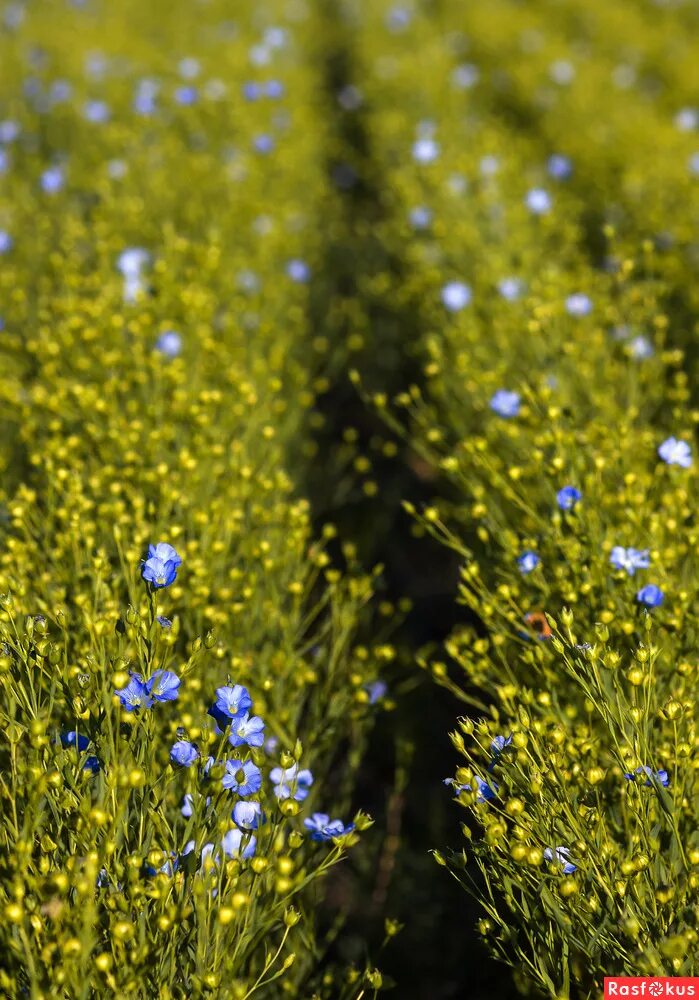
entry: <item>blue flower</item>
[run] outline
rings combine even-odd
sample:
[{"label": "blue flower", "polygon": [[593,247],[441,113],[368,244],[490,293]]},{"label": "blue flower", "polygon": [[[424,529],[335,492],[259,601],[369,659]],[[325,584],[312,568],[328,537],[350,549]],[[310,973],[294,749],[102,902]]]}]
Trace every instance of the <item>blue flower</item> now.
[{"label": "blue flower", "polygon": [[128,684],[122,689],[114,691],[119,698],[122,707],[128,712],[137,711],[141,709],[149,708],[153,705],[153,700],[148,690],[147,685],[143,683],[142,679],[139,675],[133,674]]},{"label": "blue flower", "polygon": [[138,278],[143,268],[150,261],[150,255],[145,249],[137,247],[128,248],[122,252],[117,260],[117,268],[125,278]]},{"label": "blue flower", "polygon": [[512,745],[513,738],[511,734],[506,737],[502,735],[495,736],[490,745],[490,749],[494,756],[498,756],[502,753],[504,749]]},{"label": "blue flower", "polygon": [[571,161],[568,157],[560,154],[552,154],[547,161],[547,169],[550,176],[557,180],[567,180],[572,174],[573,169]]},{"label": "blue flower", "polygon": [[554,849],[547,847],[543,853],[546,860],[550,862],[556,861],[563,866],[563,873],[567,875],[574,873],[577,869],[577,866],[568,860],[570,856],[570,850],[562,845]]},{"label": "blue flower", "polygon": [[104,123],[108,121],[110,117],[110,110],[108,106],[104,101],[98,100],[89,100],[83,107],[83,114],[85,119],[93,123]]},{"label": "blue flower", "polygon": [[236,828],[232,828],[222,837],[222,844],[224,852],[228,857],[235,858],[240,857],[247,859],[254,856],[256,849],[256,839],[254,835],[251,835]]},{"label": "blue flower", "polygon": [[257,135],[253,140],[253,146],[256,151],[262,154],[269,154],[274,148],[275,143],[273,138],[265,134]]},{"label": "blue flower", "polygon": [[172,747],[170,753],[170,758],[173,763],[185,767],[190,767],[198,760],[200,755],[198,750],[194,744],[186,740],[178,740]]},{"label": "blue flower", "polygon": [[552,202],[551,197],[545,189],[539,188],[533,188],[527,194],[525,200],[526,205],[533,214],[540,215],[546,214],[551,210]]},{"label": "blue flower", "polygon": [[446,284],[443,288],[441,294],[442,302],[447,309],[452,312],[458,312],[470,304],[472,297],[472,293],[470,287],[465,283],[458,281],[453,281]]},{"label": "blue flower", "polygon": [[285,93],[285,88],[283,82],[276,80],[271,80],[263,85],[263,90],[268,99],[277,100],[283,97]]},{"label": "blue flower", "polygon": [[[478,775],[474,773],[474,778],[477,794],[477,802],[482,803],[489,801],[495,798],[498,790],[498,785],[494,781],[489,782]],[[471,791],[473,787],[469,784],[464,786],[464,790]]]},{"label": "blue flower", "polygon": [[670,465],[678,465],[684,468],[690,468],[692,465],[692,458],[691,447],[687,442],[670,437],[661,444],[658,449],[659,457],[665,462]]},{"label": "blue flower", "polygon": [[178,696],[181,680],[174,672],[167,670],[157,670],[148,681],[146,685],[147,692],[154,700],[159,702],[174,701]]},{"label": "blue flower", "polygon": [[440,146],[432,137],[424,137],[417,140],[414,144],[412,150],[413,159],[418,163],[425,165],[433,162],[440,156]]},{"label": "blue flower", "polygon": [[262,783],[262,777],[260,769],[251,761],[244,762],[234,759],[226,762],[225,767],[226,772],[222,779],[222,786],[244,797],[255,794],[260,790]]},{"label": "blue flower", "polygon": [[575,506],[582,498],[582,492],[575,487],[570,485],[562,488],[557,494],[557,499],[558,505],[561,510],[568,511],[572,510]]},{"label": "blue flower", "polygon": [[64,747],[77,747],[78,751],[81,752],[85,751],[89,745],[90,741],[88,737],[75,731],[71,731],[61,735],[60,741]]},{"label": "blue flower", "polygon": [[521,405],[521,396],[516,392],[504,389],[500,389],[495,392],[490,401],[490,408],[501,417],[510,418],[518,416]]},{"label": "blue flower", "polygon": [[98,758],[94,755],[89,755],[85,760],[83,767],[83,771],[89,771],[94,775],[98,773],[100,769],[100,762]]},{"label": "blue flower", "polygon": [[299,259],[293,259],[288,262],[286,266],[286,272],[289,278],[296,283],[307,283],[310,278],[310,268],[305,262]]},{"label": "blue flower", "polygon": [[626,548],[619,546],[614,546],[610,556],[610,562],[617,570],[624,570],[632,577],[637,569],[647,569],[650,565],[649,549],[642,550],[638,550],[632,547]]},{"label": "blue flower", "polygon": [[149,545],[147,559],[143,562],[142,569],[143,579],[150,583],[156,590],[171,585],[176,578],[178,568],[182,562],[181,558],[173,547],[167,543],[158,543],[154,545]]},{"label": "blue flower", "polygon": [[292,797],[297,801],[304,801],[314,780],[311,771],[307,769],[298,770],[299,765],[295,764],[288,768],[275,767],[270,773],[270,779],[274,786],[274,792],[277,797],[282,800]]},{"label": "blue flower", "polygon": [[433,213],[428,207],[422,206],[416,206],[410,210],[408,218],[410,223],[415,229],[420,230],[427,229],[431,224],[433,217]]},{"label": "blue flower", "polygon": [[175,102],[183,106],[191,106],[197,103],[198,99],[198,92],[196,88],[192,86],[182,86],[177,88],[176,89],[174,94]]},{"label": "blue flower", "polygon": [[241,716],[236,716],[231,723],[231,732],[229,738],[230,744],[235,747],[245,744],[252,747],[259,747],[263,745],[264,741],[264,732],[265,724],[261,717],[255,716],[250,716],[247,711]]},{"label": "blue flower", "polygon": [[636,360],[645,360],[653,356],[654,352],[653,346],[650,340],[646,337],[642,335],[637,335],[628,345],[628,349],[632,358]]},{"label": "blue flower", "polygon": [[216,689],[216,700],[213,707],[226,719],[225,725],[229,724],[231,719],[236,719],[243,715],[251,708],[253,703],[248,691],[244,686],[236,684],[232,686],[224,686]]},{"label": "blue flower", "polygon": [[314,813],[312,817],[304,819],[304,825],[311,833],[311,839],[315,841],[328,841],[334,838],[342,836],[354,829],[354,823],[347,826],[340,820],[336,819],[331,821],[328,814],[318,813]]},{"label": "blue flower", "polygon": [[172,628],[172,621],[166,617],[160,615],[156,617],[156,621],[160,624],[163,629],[168,629]]},{"label": "blue flower", "polygon": [[509,302],[517,301],[520,297],[524,288],[523,282],[519,279],[515,277],[507,277],[500,280],[497,285],[498,291],[502,298]]},{"label": "blue flower", "polygon": [[172,329],[161,333],[155,343],[155,349],[167,357],[172,358],[178,357],[182,349],[182,338],[180,334]]},{"label": "blue flower", "polygon": [[42,189],[45,193],[52,194],[58,193],[64,185],[65,178],[62,168],[58,166],[54,166],[47,169],[42,173],[40,182]]},{"label": "blue flower", "polygon": [[634,776],[638,774],[646,776],[645,786],[650,787],[658,783],[665,787],[669,787],[669,778],[666,770],[662,769],[654,772],[648,765],[640,766],[632,773],[627,773],[624,775],[627,780],[636,780]]},{"label": "blue flower", "polygon": [[0,229],[0,254],[4,254],[8,252],[12,249],[13,245],[13,240],[10,234],[6,231]]},{"label": "blue flower", "polygon": [[534,570],[540,563],[540,558],[534,551],[526,551],[517,558],[517,563],[521,573],[526,575]]},{"label": "blue flower", "polygon": [[565,308],[569,315],[577,317],[581,317],[589,315],[593,308],[593,304],[589,296],[583,293],[574,293],[567,297],[565,303]]},{"label": "blue flower", "polygon": [[647,584],[637,592],[636,598],[638,602],[644,604],[649,607],[656,607],[661,605],[664,600],[664,594],[660,588],[653,584]]},{"label": "blue flower", "polygon": [[365,685],[364,688],[369,696],[369,704],[371,705],[375,704],[386,695],[388,689],[387,684],[383,681],[378,679]]},{"label": "blue flower", "polygon": [[256,829],[264,822],[264,818],[260,803],[255,801],[240,801],[235,804],[232,812],[231,817],[238,827],[244,830],[252,830]]},{"label": "blue flower", "polygon": [[189,818],[193,815],[194,805],[194,799],[192,793],[185,793],[181,808],[182,817]]}]

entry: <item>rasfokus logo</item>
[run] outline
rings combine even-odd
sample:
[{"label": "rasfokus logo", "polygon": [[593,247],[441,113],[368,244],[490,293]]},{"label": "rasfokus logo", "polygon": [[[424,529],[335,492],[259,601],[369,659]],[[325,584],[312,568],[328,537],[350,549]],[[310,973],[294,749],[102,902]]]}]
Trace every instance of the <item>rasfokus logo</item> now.
[{"label": "rasfokus logo", "polygon": [[611,998],[669,998],[686,998],[695,997],[699,1000],[699,977],[605,977],[604,984],[604,1000],[611,1000]]}]

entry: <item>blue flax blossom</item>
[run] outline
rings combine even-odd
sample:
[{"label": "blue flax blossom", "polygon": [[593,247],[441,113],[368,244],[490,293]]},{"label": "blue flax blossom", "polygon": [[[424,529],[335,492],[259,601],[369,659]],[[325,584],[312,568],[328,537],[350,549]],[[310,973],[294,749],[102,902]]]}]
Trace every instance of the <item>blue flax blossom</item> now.
[{"label": "blue flax blossom", "polygon": [[4,254],[8,252],[12,249],[13,245],[13,240],[10,234],[6,231],[0,229],[0,254]]},{"label": "blue flax blossom", "polygon": [[686,442],[669,436],[658,448],[658,454],[661,459],[669,465],[678,465],[684,468],[690,468],[692,465],[692,455],[690,445]]},{"label": "blue flax blossom", "polygon": [[560,509],[566,511],[571,511],[582,498],[582,492],[575,487],[568,485],[559,490],[557,494],[557,502]]},{"label": "blue flax blossom", "polygon": [[458,281],[453,281],[446,284],[443,288],[441,294],[442,301],[445,307],[452,312],[457,312],[468,306],[471,302],[472,294],[470,287],[465,283]]},{"label": "blue flax blossom", "polygon": [[594,307],[591,300],[585,293],[573,293],[567,297],[565,304],[566,310],[570,316],[581,317],[589,315]]},{"label": "blue flax blossom", "polygon": [[242,797],[246,797],[255,794],[260,790],[262,783],[262,777],[260,769],[251,761],[244,762],[235,759],[226,761],[225,768],[226,772],[222,779],[222,786]]},{"label": "blue flax blossom", "polygon": [[540,563],[540,557],[535,552],[528,550],[521,554],[517,559],[517,563],[521,573],[525,575],[533,571]]},{"label": "blue flax blossom", "polygon": [[533,188],[527,194],[525,200],[526,205],[533,214],[538,215],[542,215],[547,213],[551,210],[552,204],[551,196],[545,189],[539,188]]},{"label": "blue flax blossom", "polygon": [[[493,780],[489,782],[478,775],[474,774],[475,789],[477,793],[477,802],[484,803],[495,798],[499,787]],[[469,792],[473,790],[472,784],[459,784],[454,778],[447,778],[443,780],[445,785],[451,785],[454,789],[456,796],[464,791]]]},{"label": "blue flax blossom", "polygon": [[228,857],[235,858],[241,857],[245,859],[253,857],[256,851],[256,840],[255,836],[236,828],[232,828],[222,837],[222,845],[224,852]]},{"label": "blue flax blossom", "polygon": [[[182,800],[181,813],[184,818],[189,818],[193,815],[194,809],[194,796],[190,793],[185,793]],[[207,797],[204,804],[208,807],[211,801],[211,797]]]},{"label": "blue flax blossom", "polygon": [[571,160],[566,156],[559,154],[552,154],[547,161],[547,170],[550,176],[557,180],[566,180],[571,176],[573,169]]},{"label": "blue flax blossom", "polygon": [[255,801],[240,801],[235,804],[232,812],[231,817],[238,828],[245,830],[256,830],[265,820],[260,803]]},{"label": "blue flax blossom", "polygon": [[164,616],[157,616],[156,620],[161,627],[166,630],[172,628],[172,621]]},{"label": "blue flax blossom", "polygon": [[516,417],[519,413],[521,405],[521,396],[516,392],[504,389],[500,389],[495,392],[490,401],[490,406],[491,410],[501,417],[508,418]]},{"label": "blue flax blossom", "polygon": [[418,163],[424,165],[430,164],[437,160],[440,154],[440,146],[432,137],[424,137],[418,139],[414,144],[412,150],[413,159]]},{"label": "blue flax blossom", "polygon": [[133,674],[128,684],[123,689],[119,689],[115,691],[121,703],[122,708],[129,712],[137,711],[141,709],[150,708],[153,703],[153,699],[150,694],[147,686],[139,675]]},{"label": "blue flax blossom", "polygon": [[304,801],[314,780],[311,771],[307,769],[299,770],[297,763],[288,768],[275,767],[269,774],[274,787],[274,792],[278,799],[282,800],[292,797],[299,802]]},{"label": "blue flax blossom", "polygon": [[493,756],[488,767],[488,771],[492,771],[499,760],[503,752],[512,745],[513,738],[511,734],[506,737],[503,735],[496,735],[490,743],[490,750]]},{"label": "blue flax blossom", "polygon": [[328,841],[344,835],[354,829],[354,824],[345,825],[339,818],[331,821],[328,814],[318,813],[314,813],[312,817],[304,819],[304,826],[310,831],[312,840],[317,841]]},{"label": "blue flax blossom", "polygon": [[198,750],[194,744],[186,740],[178,740],[172,747],[170,753],[170,758],[172,762],[183,767],[190,767],[198,760],[200,755]]},{"label": "blue flax blossom", "polygon": [[[246,713],[252,706],[252,700],[247,689],[241,685],[236,684],[231,686],[223,686],[216,689],[216,700],[210,712],[217,720],[221,717],[225,720],[223,725],[228,725],[232,719],[237,719]],[[214,715],[213,709],[218,713]]]},{"label": "blue flax blossom", "polygon": [[247,711],[243,715],[235,717],[231,723],[231,732],[229,738],[230,743],[234,748],[244,744],[253,747],[261,747],[264,742],[264,732],[265,724],[261,717],[257,716],[250,716]]},{"label": "blue flax blossom", "polygon": [[498,291],[502,298],[510,302],[517,301],[521,296],[525,286],[521,280],[515,277],[506,277],[497,282],[497,287]]},{"label": "blue flax blossom", "polygon": [[567,875],[574,873],[578,867],[569,860],[570,854],[570,850],[563,846],[559,846],[553,849],[548,846],[543,853],[546,860],[550,862],[556,861],[563,866],[563,873]]},{"label": "blue flax blossom", "polygon": [[182,347],[182,338],[180,334],[173,330],[167,330],[160,334],[155,343],[155,349],[166,357],[171,358],[175,358],[181,353]]},{"label": "blue flax blossom", "polygon": [[387,694],[388,686],[384,681],[378,679],[364,685],[364,689],[367,693],[369,697],[369,704],[374,705]]},{"label": "blue flax blossom", "polygon": [[83,767],[83,771],[89,771],[92,775],[96,775],[100,769],[100,762],[96,755],[89,755],[85,760]]},{"label": "blue flax blossom", "polygon": [[653,584],[647,584],[637,592],[636,598],[638,602],[650,607],[658,607],[664,602],[664,593],[659,587]]},{"label": "blue flax blossom", "polygon": [[669,787],[669,779],[667,771],[663,769],[654,772],[648,765],[640,766],[632,773],[627,773],[624,775],[627,780],[636,780],[635,775],[645,775],[646,779],[644,783],[645,787],[651,787],[655,784],[659,784],[665,787]]},{"label": "blue flax blossom", "polygon": [[88,737],[74,730],[63,734],[60,737],[60,741],[63,747],[76,747],[80,753],[81,752],[85,751],[89,745],[90,741]]},{"label": "blue flax blossom", "polygon": [[59,192],[64,185],[65,179],[63,169],[59,166],[54,166],[46,169],[42,174],[40,181],[41,187],[44,192],[48,194],[54,194]]},{"label": "blue flax blossom", "polygon": [[614,546],[610,556],[610,562],[617,570],[624,570],[632,577],[637,569],[647,569],[650,565],[649,549],[642,550],[638,550],[632,547],[626,548],[620,546]]},{"label": "blue flax blossom", "polygon": [[167,543],[149,544],[147,559],[142,563],[142,573],[143,579],[150,583],[154,589],[164,588],[172,584],[176,578],[178,568],[182,562],[181,558],[173,547]]},{"label": "blue flax blossom", "polygon": [[146,687],[148,693],[154,700],[159,702],[174,701],[178,696],[181,680],[174,672],[167,670],[157,670],[147,682]]},{"label": "blue flax blossom", "polygon": [[297,259],[291,259],[286,266],[286,271],[287,275],[293,282],[303,284],[308,282],[311,274],[309,266],[303,260]]}]

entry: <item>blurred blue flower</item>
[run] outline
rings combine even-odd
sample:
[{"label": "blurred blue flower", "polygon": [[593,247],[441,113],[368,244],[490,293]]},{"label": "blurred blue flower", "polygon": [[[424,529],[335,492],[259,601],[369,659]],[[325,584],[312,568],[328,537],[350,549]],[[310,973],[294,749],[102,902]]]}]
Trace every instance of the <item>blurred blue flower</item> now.
[{"label": "blurred blue flower", "polygon": [[636,780],[634,775],[645,775],[646,779],[643,785],[650,787],[658,783],[665,787],[669,787],[669,779],[667,771],[663,769],[654,772],[648,765],[640,766],[632,773],[627,773],[624,775],[627,780]]},{"label": "blurred blue flower", "polygon": [[433,213],[428,207],[422,206],[416,206],[410,210],[408,218],[410,223],[415,229],[420,230],[426,229],[431,225],[433,218]]},{"label": "blurred blue flower", "polygon": [[310,269],[306,263],[299,259],[293,259],[288,262],[286,266],[286,273],[291,280],[297,283],[307,283],[310,278]]},{"label": "blurred blue flower", "polygon": [[507,277],[500,280],[497,285],[498,291],[502,298],[511,302],[516,301],[520,298],[524,288],[523,282],[519,279],[515,277]]},{"label": "blurred blue flower", "polygon": [[172,762],[183,767],[190,767],[198,760],[200,755],[196,746],[188,740],[178,740],[172,747],[170,753],[170,758]]},{"label": "blurred blue flower", "polygon": [[10,234],[6,231],[0,229],[0,254],[4,254],[8,252],[12,249],[13,245],[13,240]]},{"label": "blurred blue flower", "polygon": [[157,670],[147,682],[146,687],[148,693],[155,701],[162,702],[177,700],[181,680],[174,672],[167,670]]},{"label": "blurred blue flower", "polygon": [[143,268],[150,260],[150,254],[145,249],[138,247],[132,247],[124,250],[119,256],[117,260],[117,268],[125,278],[138,278]]},{"label": "blurred blue flower", "polygon": [[534,552],[529,550],[521,554],[517,559],[517,563],[521,573],[526,575],[534,570],[540,563],[540,557]]},{"label": "blurred blue flower", "polygon": [[45,170],[42,174],[40,180],[40,184],[43,191],[48,194],[54,194],[59,192],[65,184],[65,177],[63,169],[59,166],[53,166]]},{"label": "blurred blue flower", "polygon": [[83,752],[88,748],[90,741],[88,737],[75,731],[71,731],[61,735],[60,740],[64,747],[77,747],[79,752]]},{"label": "blurred blue flower", "polygon": [[274,140],[271,136],[265,134],[261,134],[253,138],[253,147],[258,153],[267,154],[273,151],[275,145]]},{"label": "blurred blue flower", "polygon": [[122,689],[114,691],[121,703],[121,705],[127,712],[131,712],[146,708],[151,708],[153,701],[146,686],[139,675],[133,674],[128,684]]},{"label": "blurred blue flower", "polygon": [[500,389],[495,392],[490,401],[490,407],[497,415],[507,418],[517,417],[521,406],[521,396],[516,392],[504,389]]},{"label": "blurred blue flower", "polygon": [[442,302],[447,309],[452,312],[458,312],[470,304],[472,297],[472,293],[470,287],[465,283],[458,281],[453,281],[448,283],[442,288],[441,295]]},{"label": "blurred blue flower", "polygon": [[182,106],[192,106],[198,102],[199,96],[197,88],[190,86],[181,86],[175,89],[174,96],[175,102]]},{"label": "blurred blue flower", "polygon": [[593,304],[590,298],[584,293],[573,293],[566,298],[565,307],[569,315],[577,317],[581,317],[589,315],[593,308]]},{"label": "blurred blue flower", "polygon": [[552,154],[547,161],[547,169],[550,176],[557,180],[566,180],[572,175],[573,169],[571,160],[566,156],[559,154]]},{"label": "blurred blue flower", "polygon": [[525,200],[526,205],[533,214],[540,215],[546,214],[551,210],[552,204],[552,200],[550,195],[545,189],[539,188],[533,188],[527,194]]},{"label": "blurred blue flower", "polygon": [[264,818],[260,803],[255,801],[238,801],[234,807],[231,816],[236,825],[243,830],[253,830],[258,828],[264,822]]},{"label": "blurred blue flower", "polygon": [[234,759],[226,761],[225,768],[226,773],[222,779],[222,786],[243,797],[257,793],[262,786],[262,777],[260,769],[251,761],[242,761]]},{"label": "blurred blue flower", "polygon": [[413,159],[418,163],[425,165],[433,162],[440,156],[440,146],[432,137],[421,137],[414,144],[412,150]]},{"label": "blurred blue flower", "polygon": [[228,857],[235,858],[241,857],[247,859],[254,856],[256,849],[256,837],[236,828],[232,828],[222,837],[222,845],[224,852]]},{"label": "blurred blue flower", "polygon": [[462,90],[469,89],[475,85],[480,78],[480,72],[476,65],[470,64],[461,64],[454,69],[451,75],[452,82],[455,87]]},{"label": "blurred blue flower", "polygon": [[98,100],[89,100],[83,107],[83,115],[86,120],[98,124],[107,122],[110,118],[110,110],[108,106],[104,101]]},{"label": "blurred blue flower", "polygon": [[83,767],[83,771],[89,771],[94,775],[98,773],[100,769],[100,762],[98,758],[94,755],[89,755],[85,760]]},{"label": "blurred blue flower", "polygon": [[180,334],[173,330],[168,330],[161,333],[158,337],[155,343],[155,349],[167,357],[172,358],[179,356],[182,348],[182,338]]},{"label": "blurred blue flower", "polygon": [[664,593],[659,587],[653,584],[647,584],[637,592],[636,598],[638,602],[644,604],[649,607],[658,607],[664,602]]},{"label": "blurred blue flower", "polygon": [[647,569],[650,565],[649,549],[642,550],[638,550],[632,547],[626,548],[619,546],[615,546],[612,550],[610,557],[611,564],[618,570],[624,570],[632,577],[637,569]]},{"label": "blurred blue flower", "polygon": [[261,717],[255,716],[250,716],[247,711],[242,715],[238,716],[231,721],[231,731],[229,737],[230,744],[235,747],[245,744],[252,747],[259,747],[263,745],[264,741],[264,732],[265,724]]},{"label": "blurred blue flower", "polygon": [[194,808],[194,799],[192,793],[184,793],[181,809],[181,813],[183,817],[188,818],[192,816]]},{"label": "blurred blue flower", "polygon": [[577,870],[577,866],[568,860],[570,856],[570,850],[562,845],[554,849],[547,847],[543,853],[546,860],[550,862],[556,861],[563,866],[563,873],[567,875],[571,874]]},{"label": "blurred blue flower", "polygon": [[349,832],[354,829],[354,824],[345,825],[339,818],[331,821],[328,814],[319,813],[315,813],[309,818],[304,819],[304,826],[310,831],[312,840],[317,841],[328,841],[341,836]]},{"label": "blurred blue flower", "polygon": [[558,505],[561,510],[568,511],[572,510],[575,506],[582,498],[582,492],[573,486],[569,485],[559,490],[557,494],[557,499]]},{"label": "blurred blue flower", "polygon": [[304,801],[314,780],[311,771],[307,769],[299,770],[297,763],[288,768],[275,767],[270,773],[270,779],[274,786],[274,794],[281,800],[292,797],[297,801]]},{"label": "blurred blue flower", "polygon": [[166,630],[172,628],[172,621],[166,617],[160,615],[156,617],[156,620],[161,627]]},{"label": "blurred blue flower", "polygon": [[371,705],[375,704],[386,695],[388,688],[387,684],[383,681],[379,679],[367,683],[364,687],[369,696],[369,704]]},{"label": "blurred blue flower", "polygon": [[692,455],[690,445],[686,442],[669,436],[658,448],[658,456],[665,462],[670,465],[678,465],[684,468],[690,468],[692,465]]}]

